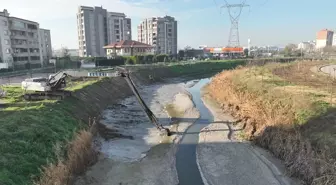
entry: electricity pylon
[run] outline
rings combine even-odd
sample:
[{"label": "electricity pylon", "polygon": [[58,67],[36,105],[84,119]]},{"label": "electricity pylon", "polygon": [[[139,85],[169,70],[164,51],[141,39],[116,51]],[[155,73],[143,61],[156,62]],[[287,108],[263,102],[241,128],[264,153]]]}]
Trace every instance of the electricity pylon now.
[{"label": "electricity pylon", "polygon": [[[239,37],[239,19],[243,8],[245,7],[249,7],[249,5],[245,4],[245,2],[246,0],[239,4],[230,4],[225,0],[226,3],[227,4],[220,7],[222,10],[222,8],[226,8],[228,11],[230,17],[231,25],[229,38],[228,43],[228,47],[238,47],[240,46]],[[234,9],[238,10],[238,13],[235,14],[230,10]]]}]

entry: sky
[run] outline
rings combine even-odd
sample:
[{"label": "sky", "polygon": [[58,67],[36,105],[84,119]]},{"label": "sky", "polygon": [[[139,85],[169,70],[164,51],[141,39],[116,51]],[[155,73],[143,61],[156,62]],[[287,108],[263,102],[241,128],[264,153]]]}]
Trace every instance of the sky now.
[{"label": "sky", "polygon": [[[53,49],[58,49],[62,47],[67,47],[71,49],[78,49],[78,42],[76,16],[78,6],[101,6],[111,12],[122,12],[132,19],[132,36],[133,40],[137,40],[137,26],[142,19],[154,16],[162,16],[167,15],[174,16],[178,23],[178,48],[182,49],[187,46],[197,48],[201,45],[214,46],[212,47],[225,46],[228,44],[229,33],[231,25],[227,9],[220,8],[221,5],[225,5],[225,0],[51,0],[1,0],[0,10],[7,9],[11,16],[18,17],[34,21],[39,22],[41,28],[50,29]],[[240,17],[239,24],[240,42],[242,46],[247,46],[247,39],[251,39],[251,44],[260,46],[271,45],[284,46],[289,43],[298,43],[302,41],[314,40],[316,36],[316,32],[322,29],[336,29],[336,23],[335,19],[336,15],[336,0],[246,0],[246,4],[251,5],[243,9]],[[226,0],[231,4],[236,4],[241,2],[241,0]],[[231,13],[235,14],[236,10],[232,10]]]}]

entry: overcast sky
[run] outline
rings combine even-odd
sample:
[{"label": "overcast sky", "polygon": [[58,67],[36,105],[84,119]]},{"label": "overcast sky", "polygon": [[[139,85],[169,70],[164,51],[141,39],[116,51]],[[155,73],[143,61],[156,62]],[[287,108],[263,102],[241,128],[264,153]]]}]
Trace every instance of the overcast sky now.
[{"label": "overcast sky", "polygon": [[[3,0],[0,5],[0,9],[7,9],[12,16],[18,17],[35,21],[40,23],[40,28],[51,29],[52,42],[53,48],[57,49],[63,46],[73,49],[78,48],[76,17],[77,9],[79,5],[92,6],[102,6],[109,11],[122,12],[132,19],[132,36],[135,41],[137,38],[137,26],[141,20],[148,17],[169,15],[175,17],[178,22],[178,47],[183,48],[187,45],[194,47],[201,45],[216,46],[226,46],[230,29],[230,22],[228,14],[226,10],[220,11],[219,5],[224,4],[224,0],[51,0]],[[264,0],[247,0],[246,2],[251,5],[243,10],[240,21],[240,37],[241,45],[247,45],[247,39],[250,38],[253,45],[284,45],[288,43],[297,43],[302,41],[315,39],[316,32],[324,28],[335,29],[336,0]],[[226,0],[230,3],[236,3],[241,2],[238,0]]]}]

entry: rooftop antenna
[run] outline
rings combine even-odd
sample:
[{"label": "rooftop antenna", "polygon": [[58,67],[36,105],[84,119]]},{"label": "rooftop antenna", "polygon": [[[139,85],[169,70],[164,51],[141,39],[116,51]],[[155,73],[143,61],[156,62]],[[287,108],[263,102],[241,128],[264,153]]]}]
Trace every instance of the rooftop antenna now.
[{"label": "rooftop antenna", "polygon": [[[230,4],[226,1],[228,0],[223,0],[225,1],[225,5],[223,5],[219,8],[221,9],[226,8],[228,11],[231,23],[230,33],[228,43],[228,47],[238,47],[240,46],[239,37],[239,19],[243,8],[245,7],[249,7],[249,5],[245,4],[246,0],[244,0],[239,4]],[[237,10],[235,11],[233,13],[233,10]]]}]

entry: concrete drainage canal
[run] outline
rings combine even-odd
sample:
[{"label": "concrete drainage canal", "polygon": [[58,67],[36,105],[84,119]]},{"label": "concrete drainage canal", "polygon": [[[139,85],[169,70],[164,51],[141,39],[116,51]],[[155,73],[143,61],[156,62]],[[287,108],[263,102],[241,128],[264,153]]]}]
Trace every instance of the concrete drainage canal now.
[{"label": "concrete drainage canal", "polygon": [[[75,185],[199,185],[206,184],[223,185],[239,184],[264,185],[282,185],[278,177],[286,179],[279,169],[273,170],[273,162],[265,162],[260,159],[261,154],[248,143],[232,141],[228,136],[233,134],[231,124],[234,120],[229,116],[222,116],[216,108],[209,108],[209,104],[202,101],[201,88],[208,83],[210,79],[195,80],[180,84],[181,80],[175,79],[165,84],[139,87],[139,91],[144,100],[163,126],[169,127],[173,134],[172,136],[163,136],[148,119],[134,96],[127,98],[117,104],[111,106],[104,111],[100,120],[103,137],[96,138],[97,148],[101,154],[97,163],[93,166],[82,176],[76,180]],[[243,161],[247,164],[240,163],[238,167],[233,165],[229,161]],[[247,170],[254,173],[240,177],[240,171],[247,173]],[[170,125],[172,119],[167,113],[174,114],[175,122]],[[175,108],[168,112],[168,108]]]}]

